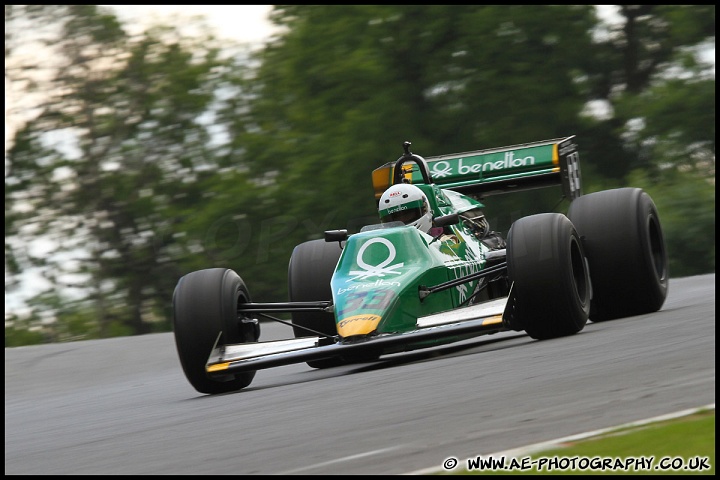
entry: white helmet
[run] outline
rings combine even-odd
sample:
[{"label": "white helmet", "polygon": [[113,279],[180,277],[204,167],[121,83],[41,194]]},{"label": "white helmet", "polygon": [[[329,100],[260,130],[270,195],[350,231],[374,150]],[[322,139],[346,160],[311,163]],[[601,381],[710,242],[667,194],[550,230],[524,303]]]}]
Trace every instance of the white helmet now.
[{"label": "white helmet", "polygon": [[413,226],[428,234],[432,226],[432,214],[427,197],[418,187],[410,184],[396,184],[387,189],[382,195],[379,202],[379,214],[381,222],[385,223],[393,221],[399,221],[407,225]]}]

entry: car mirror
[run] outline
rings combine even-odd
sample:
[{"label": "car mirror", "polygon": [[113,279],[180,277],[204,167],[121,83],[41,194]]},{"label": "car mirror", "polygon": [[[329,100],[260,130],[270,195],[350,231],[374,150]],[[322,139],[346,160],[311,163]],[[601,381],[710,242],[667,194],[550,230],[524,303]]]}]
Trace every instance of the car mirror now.
[{"label": "car mirror", "polygon": [[455,214],[451,214],[435,217],[433,220],[433,225],[436,227],[443,227],[459,223],[459,215],[454,213]]},{"label": "car mirror", "polygon": [[339,242],[346,241],[348,238],[347,229],[341,229],[339,230],[330,230],[324,232],[325,241],[328,242],[338,241]]}]

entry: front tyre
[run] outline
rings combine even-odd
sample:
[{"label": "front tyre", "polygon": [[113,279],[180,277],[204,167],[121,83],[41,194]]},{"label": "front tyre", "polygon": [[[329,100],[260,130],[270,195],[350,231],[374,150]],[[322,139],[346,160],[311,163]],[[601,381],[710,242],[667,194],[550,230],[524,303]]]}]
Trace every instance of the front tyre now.
[{"label": "front tyre", "polygon": [[569,205],[568,216],[582,238],[589,264],[593,287],[593,298],[589,319],[595,322],[654,312],[662,307],[668,293],[668,263],[663,234],[657,210],[650,196],[639,188],[620,188],[587,194],[577,198]]},{"label": "front tyre", "polygon": [[[314,301],[332,301],[331,280],[342,252],[340,245],[320,239],[305,242],[296,246],[291,255],[288,270],[288,282],[289,300],[293,302]],[[319,333],[329,337],[337,335],[335,317],[333,313],[325,312],[292,312],[293,331],[295,338],[305,337]],[[346,362],[340,357],[331,358],[308,361],[308,365],[313,368],[327,368],[342,365]]]},{"label": "front tyre", "polygon": [[206,362],[220,334],[219,344],[227,344],[257,342],[259,335],[259,324],[252,322],[244,322],[238,312],[238,304],[250,302],[250,296],[244,281],[232,270],[221,268],[213,268],[192,272],[180,278],[173,294],[173,323],[176,346],[182,367],[188,381],[199,393],[216,394],[239,390],[249,385],[255,376],[255,371],[228,375],[224,377],[208,377],[206,370]]},{"label": "front tyre", "polygon": [[510,300],[509,323],[513,329],[523,330],[534,339],[547,339],[575,334],[584,328],[588,319],[591,296],[590,278],[580,238],[569,219],[559,213],[544,213],[521,218],[512,224],[507,239],[507,252],[508,274],[513,285]]}]

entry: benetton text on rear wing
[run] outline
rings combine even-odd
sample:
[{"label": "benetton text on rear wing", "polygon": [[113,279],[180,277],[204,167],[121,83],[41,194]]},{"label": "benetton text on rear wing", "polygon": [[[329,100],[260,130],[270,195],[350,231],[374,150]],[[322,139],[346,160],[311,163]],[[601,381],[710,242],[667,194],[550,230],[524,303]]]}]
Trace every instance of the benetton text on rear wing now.
[{"label": "benetton text on rear wing", "polygon": [[[571,200],[582,195],[582,191],[578,151],[574,136],[503,147],[445,155],[426,158],[431,181],[443,189],[450,189],[473,196],[485,196],[516,191],[561,185],[565,196]],[[373,179],[377,198],[388,187],[392,176],[392,164],[387,164],[373,172]],[[412,172],[407,173],[413,183],[423,183],[423,179],[418,170],[414,168]],[[389,179],[386,186],[377,183],[386,183],[384,179]]]}]

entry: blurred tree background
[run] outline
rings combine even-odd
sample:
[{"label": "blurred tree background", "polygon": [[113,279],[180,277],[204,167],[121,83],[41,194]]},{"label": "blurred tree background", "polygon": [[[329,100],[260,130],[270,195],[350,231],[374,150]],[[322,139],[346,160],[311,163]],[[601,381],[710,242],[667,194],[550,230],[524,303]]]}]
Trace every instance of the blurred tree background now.
[{"label": "blurred tree background", "polygon": [[[594,6],[501,6],[289,5],[273,7],[272,22],[285,28],[259,51],[215,39],[200,18],[200,36],[184,37],[174,25],[159,25],[132,36],[112,12],[98,6],[5,6],[6,99],[6,117],[19,125],[5,145],[5,294],[19,288],[22,272],[39,271],[47,288],[29,301],[27,311],[5,314],[5,346],[171,331],[171,298],[179,276],[209,266],[233,268],[246,280],[255,301],[285,301],[287,294],[287,266],[293,247],[330,229],[347,228],[351,233],[377,220],[370,171],[402,155],[402,141],[413,141],[413,151],[424,157],[578,135],[584,192],[627,186],[643,187],[656,201],[669,250],[671,278],[715,272],[715,60],[701,54],[715,49],[715,7],[711,5],[621,5],[617,24],[600,21]],[[512,220],[537,208],[560,208],[555,192],[534,191],[529,198],[493,197],[485,201],[493,229],[506,233]],[[41,63],[39,50],[52,53]]]}]

